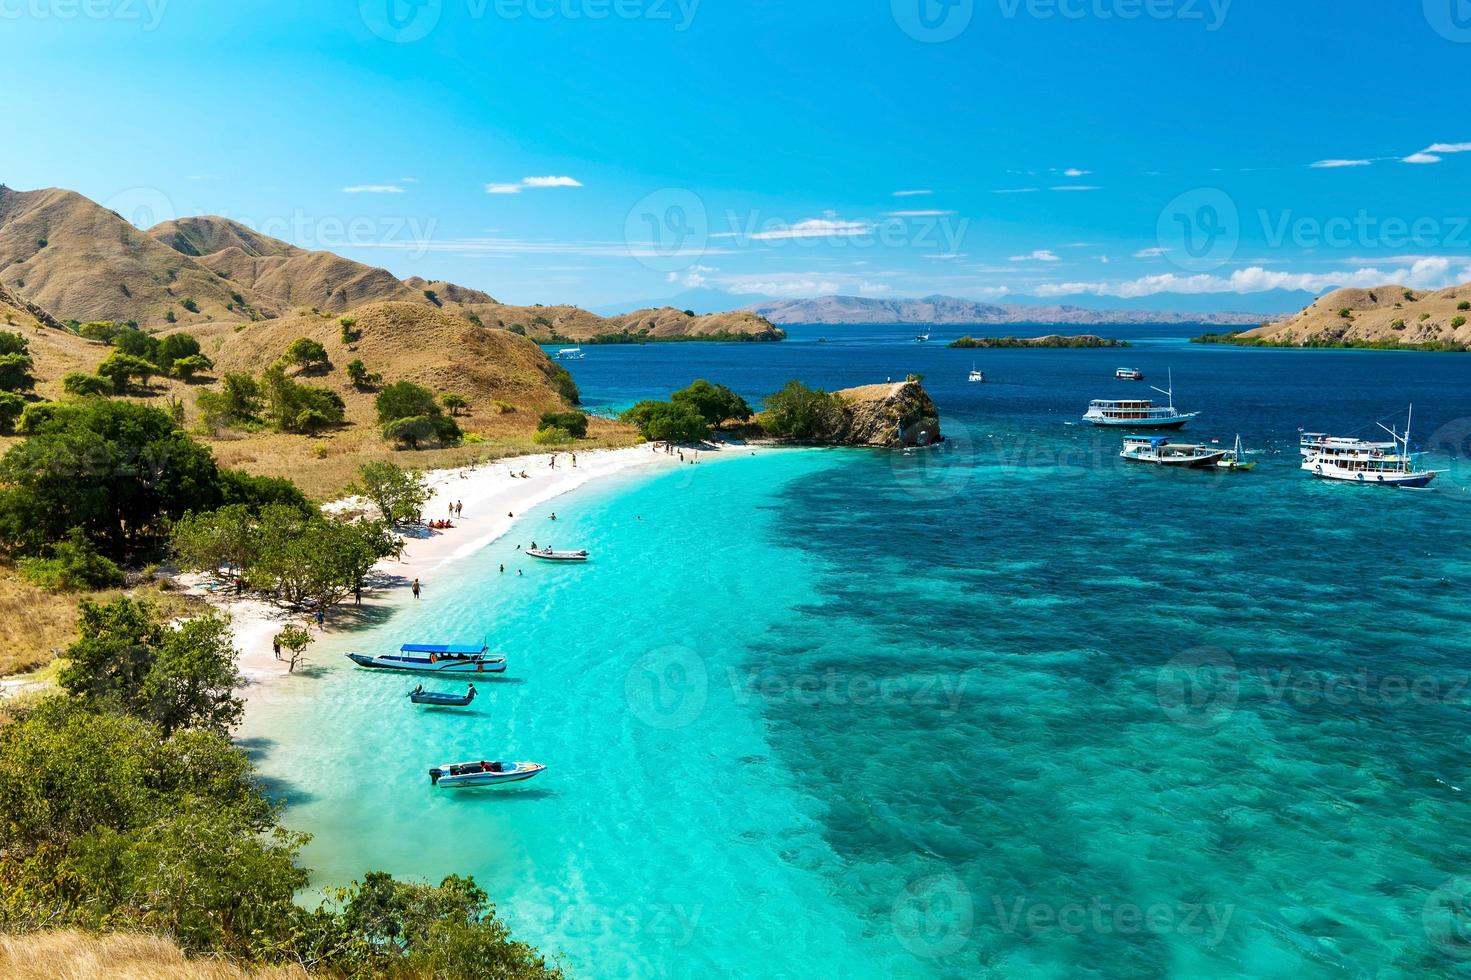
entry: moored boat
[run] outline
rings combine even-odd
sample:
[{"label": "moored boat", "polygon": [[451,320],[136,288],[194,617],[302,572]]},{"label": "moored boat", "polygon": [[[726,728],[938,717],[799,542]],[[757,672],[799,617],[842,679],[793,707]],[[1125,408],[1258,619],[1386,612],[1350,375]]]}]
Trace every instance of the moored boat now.
[{"label": "moored boat", "polygon": [[931,330],[927,328],[913,339],[915,343],[925,343],[929,341],[931,336]]},{"label": "moored boat", "polygon": [[973,361],[973,366],[969,374],[968,381],[972,383],[985,383],[985,374],[977,368]]},{"label": "moored boat", "polygon": [[[1413,410],[1411,405],[1404,434],[1400,434],[1396,428],[1375,423],[1391,435],[1393,442],[1388,444],[1310,434],[1304,434],[1304,459],[1301,468],[1319,479],[1413,489],[1424,489],[1440,475],[1440,471],[1421,469],[1409,447]],[[1310,447],[1308,435],[1319,437]]]},{"label": "moored boat", "polygon": [[429,772],[433,785],[445,788],[468,788],[498,785],[530,779],[546,769],[545,765],[533,762],[477,761],[432,767]]},{"label": "moored boat", "polygon": [[1120,368],[1116,370],[1115,378],[1119,380],[1140,381],[1145,380],[1145,376],[1142,371],[1134,368]]},{"label": "moored boat", "polygon": [[579,562],[586,562],[589,558],[589,552],[585,550],[573,551],[555,551],[549,548],[530,549],[526,552],[529,556],[546,561]]},{"label": "moored boat", "polygon": [[1101,399],[1092,401],[1082,420],[1096,426],[1121,427],[1136,429],[1178,429],[1199,416],[1200,412],[1181,412],[1174,406],[1172,379],[1168,389],[1152,388],[1170,398],[1166,406],[1155,405],[1150,399],[1117,400]]},{"label": "moored boat", "polygon": [[556,359],[561,360],[579,360],[584,359],[585,355],[581,348],[563,348],[557,352]]},{"label": "moored boat", "polygon": [[476,688],[471,684],[464,695],[457,695],[444,693],[425,691],[421,684],[408,694],[411,702],[420,705],[446,707],[465,707],[473,702],[477,694]]},{"label": "moored boat", "polygon": [[1196,468],[1213,466],[1226,456],[1226,451],[1190,444],[1173,444],[1164,436],[1125,437],[1120,457],[1127,461],[1182,468]]},{"label": "moored boat", "polygon": [[356,653],[346,654],[352,661],[363,668],[438,674],[466,674],[503,673],[507,668],[506,657],[490,654],[488,648],[482,645],[404,644],[397,655],[372,655]]}]

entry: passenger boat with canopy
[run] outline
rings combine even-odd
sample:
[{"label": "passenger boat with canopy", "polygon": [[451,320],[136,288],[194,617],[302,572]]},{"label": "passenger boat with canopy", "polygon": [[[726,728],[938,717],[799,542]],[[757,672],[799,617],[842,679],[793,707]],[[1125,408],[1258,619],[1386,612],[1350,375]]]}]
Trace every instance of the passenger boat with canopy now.
[{"label": "passenger boat with canopy", "polygon": [[1127,461],[1181,468],[1197,468],[1211,466],[1218,463],[1227,455],[1226,451],[1198,445],[1172,443],[1164,436],[1126,437],[1120,456]]},{"label": "passenger boat with canopy", "polygon": [[[1382,429],[1390,434],[1393,441],[1387,444],[1309,434],[1304,434],[1304,459],[1302,469],[1321,479],[1416,489],[1426,488],[1441,472],[1420,468],[1416,462],[1417,454],[1411,452],[1409,445],[1413,409],[1411,405],[1404,434],[1400,434],[1397,428],[1376,423]],[[1320,437],[1310,448],[1307,440],[1309,435]]]},{"label": "passenger boat with canopy", "polygon": [[507,668],[506,657],[490,654],[488,647],[479,645],[403,644],[398,655],[372,655],[353,653],[346,654],[357,665],[365,668],[437,674],[468,674],[503,673]]},{"label": "passenger boat with canopy", "polygon": [[1170,388],[1164,389],[1152,386],[1154,390],[1169,397],[1169,403],[1165,406],[1157,406],[1150,400],[1093,400],[1082,420],[1096,426],[1122,427],[1137,429],[1178,429],[1199,416],[1199,412],[1182,412],[1176,409],[1173,400],[1173,388],[1171,375]]}]

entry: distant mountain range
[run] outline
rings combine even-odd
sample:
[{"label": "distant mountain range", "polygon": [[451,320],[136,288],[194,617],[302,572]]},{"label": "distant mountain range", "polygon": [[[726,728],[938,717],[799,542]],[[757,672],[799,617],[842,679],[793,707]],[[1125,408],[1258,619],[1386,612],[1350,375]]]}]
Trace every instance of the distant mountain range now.
[{"label": "distant mountain range", "polygon": [[1191,323],[1232,326],[1255,326],[1270,318],[1254,312],[1173,312],[1133,309],[1096,309],[1070,305],[989,304],[955,297],[933,296],[916,299],[881,299],[845,296],[825,296],[810,299],[774,300],[749,305],[743,308],[778,324],[806,323],[819,324],[875,324],[884,323],[970,325],[1045,325],[1090,326],[1109,324],[1161,323]]}]

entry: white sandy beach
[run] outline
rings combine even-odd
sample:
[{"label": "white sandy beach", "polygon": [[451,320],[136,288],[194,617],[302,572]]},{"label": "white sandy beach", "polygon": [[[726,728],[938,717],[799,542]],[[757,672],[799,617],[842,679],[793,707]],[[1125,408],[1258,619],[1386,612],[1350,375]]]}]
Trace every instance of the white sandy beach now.
[{"label": "white sandy beach", "polygon": [[[405,583],[418,577],[431,589],[436,579],[443,581],[446,567],[479,551],[504,534],[525,511],[597,480],[682,465],[679,457],[647,444],[627,449],[578,452],[574,468],[570,452],[552,454],[516,457],[466,468],[428,472],[425,479],[434,494],[423,510],[425,520],[448,519],[450,503],[463,503],[463,516],[453,518],[454,528],[437,532],[415,527],[405,534],[402,559],[384,559],[374,569]],[[185,577],[193,593],[203,595],[212,606],[231,617],[241,672],[249,685],[267,683],[288,673],[286,665],[273,657],[272,637],[292,621],[317,633],[316,623],[299,613],[293,613],[250,595],[240,598],[223,592],[207,593],[202,587],[208,576]],[[404,589],[364,591],[364,605],[397,601]],[[360,498],[348,498],[325,506],[328,512],[372,511]],[[732,448],[697,453],[701,463],[737,452]],[[739,447],[740,456],[754,451],[749,447]],[[329,615],[326,628],[331,631],[334,619]]]}]

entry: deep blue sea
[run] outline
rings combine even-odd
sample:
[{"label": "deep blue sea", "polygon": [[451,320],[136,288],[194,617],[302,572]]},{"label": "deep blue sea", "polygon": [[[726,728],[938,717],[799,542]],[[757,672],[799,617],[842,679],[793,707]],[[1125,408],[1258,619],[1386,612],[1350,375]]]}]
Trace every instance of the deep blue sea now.
[{"label": "deep blue sea", "polygon": [[[473,872],[519,935],[558,955],[576,975],[603,977],[1377,977],[1471,975],[1471,356],[1189,346],[1190,327],[1098,328],[1136,344],[1131,350],[946,350],[952,327],[917,346],[912,327],[793,327],[785,344],[594,347],[570,366],[590,407],[619,408],[708,377],[757,400],[791,378],[834,389],[920,373],[941,411],[946,445],[922,452],[791,449],[600,484],[524,516],[526,526],[462,564],[463,574],[371,630],[318,644],[315,671],[250,704],[245,736],[289,806],[285,822],[317,835],[305,855],[324,885],[379,867],[407,877]],[[1205,413],[1185,431],[1192,441],[1244,439],[1255,473],[1168,472],[1118,461],[1119,435],[1076,424],[1090,398],[1143,396],[1148,386],[1113,380],[1119,366],[1139,367],[1160,384],[1172,370],[1177,405]],[[388,648],[428,633],[451,640],[488,637],[514,667],[470,713],[414,713],[403,703],[404,680],[349,669],[340,650]],[[1298,470],[1298,428],[1370,436],[1376,419],[1402,424],[1414,402],[1414,442],[1445,475],[1426,493],[1318,483]],[[491,754],[547,762],[548,773],[519,789],[461,795],[430,792],[427,764]],[[595,558],[583,568],[531,567],[514,580],[497,571],[554,508],[560,540],[584,542]],[[973,362],[989,381],[966,383]]]}]

